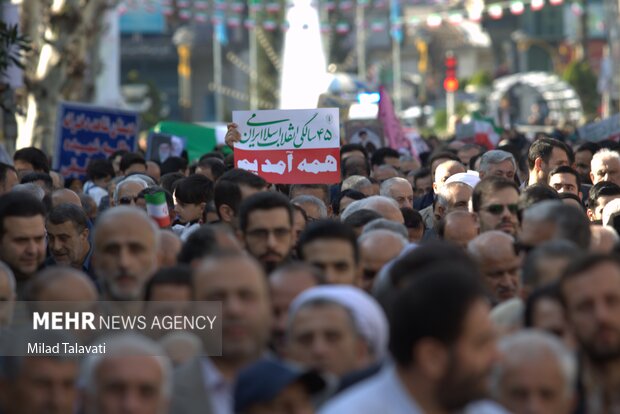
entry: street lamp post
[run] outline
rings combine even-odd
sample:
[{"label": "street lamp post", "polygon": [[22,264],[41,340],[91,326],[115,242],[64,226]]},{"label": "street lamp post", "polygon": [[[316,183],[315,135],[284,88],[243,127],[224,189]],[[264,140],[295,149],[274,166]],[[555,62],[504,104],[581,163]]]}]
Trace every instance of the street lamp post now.
[{"label": "street lamp post", "polygon": [[187,121],[191,121],[192,117],[191,111],[192,103],[191,68],[191,50],[194,38],[194,32],[189,27],[180,27],[175,33],[173,37],[173,42],[177,48],[179,60],[178,66],[179,88],[179,103],[183,120]]}]

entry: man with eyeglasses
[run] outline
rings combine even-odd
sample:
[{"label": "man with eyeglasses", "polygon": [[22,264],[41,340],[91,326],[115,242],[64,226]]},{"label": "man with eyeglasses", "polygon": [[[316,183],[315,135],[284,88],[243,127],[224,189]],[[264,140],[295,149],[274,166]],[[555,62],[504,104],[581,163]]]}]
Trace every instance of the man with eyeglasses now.
[{"label": "man with eyeglasses", "polygon": [[481,233],[493,230],[499,230],[514,236],[518,233],[519,226],[518,211],[519,190],[515,182],[502,177],[492,176],[483,179],[475,188],[472,197],[472,208],[474,212],[478,214],[480,221],[480,229]]},{"label": "man with eyeglasses", "polygon": [[270,272],[289,259],[294,242],[293,227],[293,208],[288,198],[280,193],[270,192],[260,192],[249,197],[240,204],[239,221],[241,237],[245,245],[246,250],[260,262],[266,272]]},{"label": "man with eyeglasses", "polygon": [[114,192],[113,202],[115,206],[124,205],[131,206],[135,206],[139,198],[139,195],[141,191],[148,187],[148,183],[140,178],[138,177],[129,177],[118,183]]}]

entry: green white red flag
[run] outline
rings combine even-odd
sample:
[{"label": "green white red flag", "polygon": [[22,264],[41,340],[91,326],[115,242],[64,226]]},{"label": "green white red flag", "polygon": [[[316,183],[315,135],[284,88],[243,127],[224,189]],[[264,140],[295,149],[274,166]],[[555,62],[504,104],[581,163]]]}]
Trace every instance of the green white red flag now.
[{"label": "green white red flag", "polygon": [[169,227],[171,223],[169,213],[168,207],[166,201],[165,192],[159,192],[158,193],[150,194],[145,195],[145,198],[147,206],[147,212],[149,216],[155,220],[158,224],[160,228],[164,228]]}]

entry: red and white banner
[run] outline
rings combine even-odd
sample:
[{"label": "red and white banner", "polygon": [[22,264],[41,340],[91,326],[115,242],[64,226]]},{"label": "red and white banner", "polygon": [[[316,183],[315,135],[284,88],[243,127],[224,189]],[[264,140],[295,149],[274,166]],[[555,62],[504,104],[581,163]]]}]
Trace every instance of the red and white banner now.
[{"label": "red and white banner", "polygon": [[238,126],[242,141],[235,144],[234,153],[235,166],[252,172],[275,184],[309,184],[338,183],[340,179],[340,130],[338,108],[320,108],[319,109],[297,110],[233,111],[233,120]]}]

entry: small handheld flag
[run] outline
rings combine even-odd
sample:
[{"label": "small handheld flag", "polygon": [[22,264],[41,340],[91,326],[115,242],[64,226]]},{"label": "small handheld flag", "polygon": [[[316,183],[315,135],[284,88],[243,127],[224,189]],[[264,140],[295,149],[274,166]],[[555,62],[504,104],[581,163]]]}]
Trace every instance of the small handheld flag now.
[{"label": "small handheld flag", "polygon": [[171,224],[168,208],[166,201],[165,192],[159,192],[152,194],[146,194],[145,198],[147,206],[147,211],[148,215],[156,221],[161,228],[165,228],[170,226]]}]

